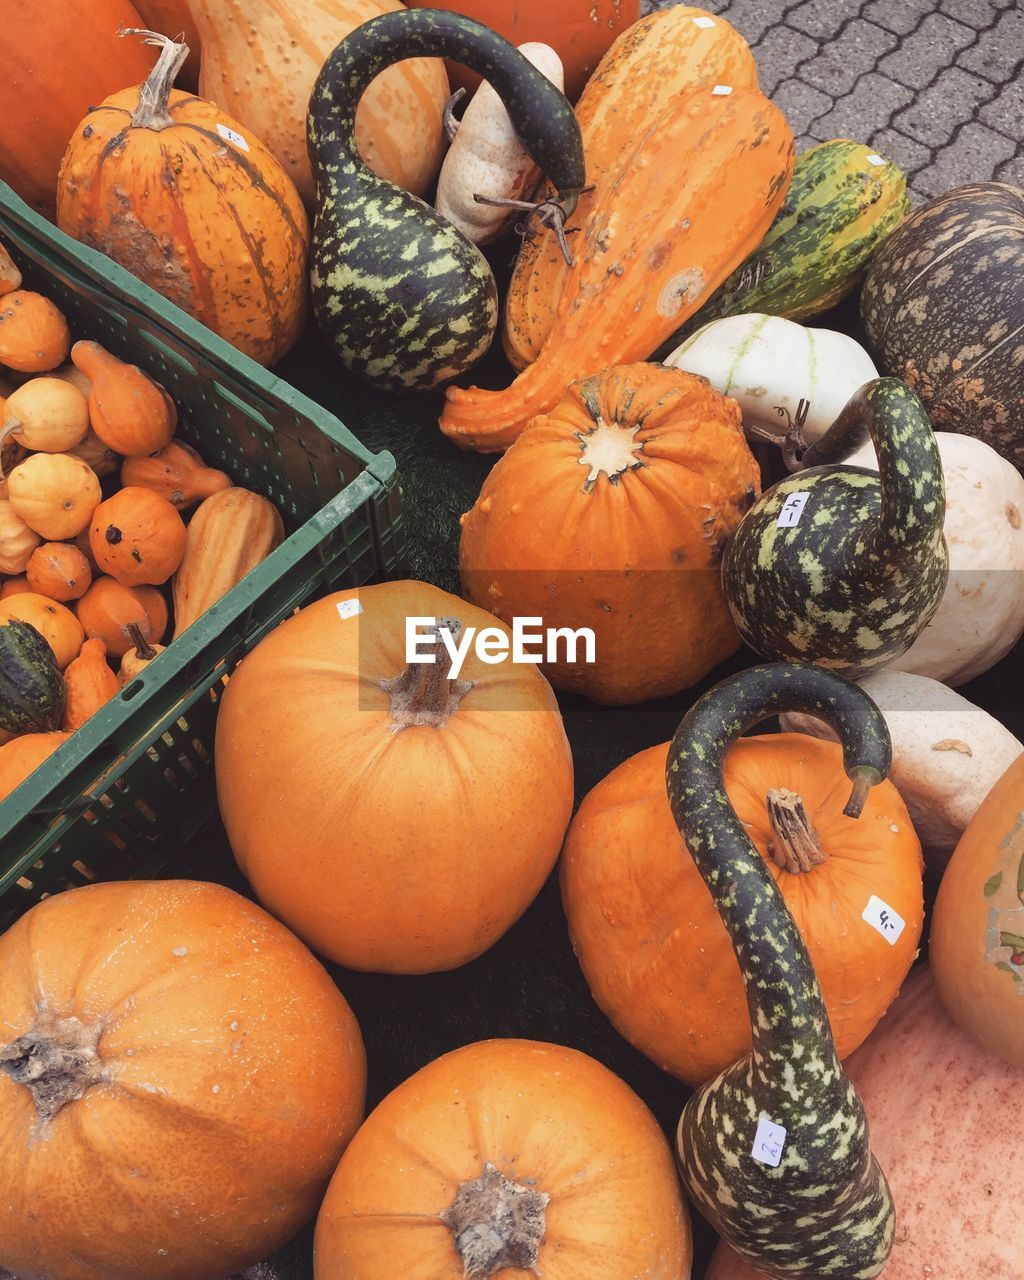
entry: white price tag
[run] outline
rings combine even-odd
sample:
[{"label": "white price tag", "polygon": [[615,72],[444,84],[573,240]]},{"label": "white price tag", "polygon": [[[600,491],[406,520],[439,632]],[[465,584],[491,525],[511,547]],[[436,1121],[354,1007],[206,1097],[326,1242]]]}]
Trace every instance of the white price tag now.
[{"label": "white price tag", "polygon": [[218,122],[216,128],[219,135],[225,140],[230,142],[244,152],[250,152],[250,147],[246,140],[241,134],[222,123]]},{"label": "white price tag", "polygon": [[810,495],[809,491],[792,492],[785,500],[777,520],[777,528],[790,528],[798,525],[805,506]]},{"label": "white price tag", "polygon": [[759,1162],[775,1168],[780,1164],[787,1134],[785,1127],[777,1124],[763,1115],[759,1120],[751,1153],[752,1157]]},{"label": "white price tag", "polygon": [[872,894],[862,914],[862,919],[883,936],[890,945],[894,945],[900,936],[905,926],[905,922],[891,906]]},{"label": "white price tag", "polygon": [[363,611],[361,602],[358,598],[354,598],[337,603],[336,607],[339,615],[342,620],[348,619],[358,615]]},{"label": "white price tag", "polygon": [[713,19],[707,16],[701,16],[693,19],[693,24],[703,29],[715,27],[715,23]]},{"label": "white price tag", "polygon": [[733,91],[732,87],[727,85],[720,84],[714,86],[712,90],[713,96],[725,96],[730,95]]},{"label": "white price tag", "polygon": [[883,157],[877,154],[871,154],[866,157],[868,163],[874,166],[883,166],[886,162]]}]

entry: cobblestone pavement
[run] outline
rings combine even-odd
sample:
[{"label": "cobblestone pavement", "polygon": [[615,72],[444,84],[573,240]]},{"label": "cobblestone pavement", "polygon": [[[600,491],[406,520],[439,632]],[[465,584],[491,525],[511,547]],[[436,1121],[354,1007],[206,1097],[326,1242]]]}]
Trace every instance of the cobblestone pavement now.
[{"label": "cobblestone pavement", "polygon": [[[800,151],[820,141],[846,136],[868,143],[899,164],[907,175],[915,204],[966,182],[996,179],[1024,186],[1024,7],[1019,0],[695,0],[701,6],[726,18],[748,40],[758,65],[762,89],[786,112]],[[667,7],[676,0],[648,0],[645,10]]]}]

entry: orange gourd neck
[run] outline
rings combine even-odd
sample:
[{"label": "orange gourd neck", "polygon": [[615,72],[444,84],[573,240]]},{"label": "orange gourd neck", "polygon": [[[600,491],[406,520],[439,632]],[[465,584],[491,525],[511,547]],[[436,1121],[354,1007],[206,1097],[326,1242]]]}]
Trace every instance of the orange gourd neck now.
[{"label": "orange gourd neck", "polygon": [[159,48],[160,52],[154,68],[140,89],[138,103],[131,115],[131,127],[159,131],[177,124],[169,109],[169,99],[175,80],[189,53],[188,46],[155,32],[137,28],[127,28],[120,33],[124,36],[142,36],[146,44]]},{"label": "orange gourd neck", "polygon": [[546,1209],[550,1196],[508,1178],[487,1161],[479,1177],[461,1184],[453,1203],[439,1215],[453,1233],[455,1249],[463,1263],[465,1280],[483,1280],[506,1268],[532,1271],[536,1269],[539,1248],[546,1231]]},{"label": "orange gourd neck", "polygon": [[[474,682],[449,678],[451,656],[441,637],[446,630],[455,642],[461,630],[461,624],[457,618],[440,618],[436,625],[421,634],[432,638],[433,658],[422,662],[410,663],[397,677],[379,682],[390,699],[391,732],[414,726],[443,727],[458,709],[464,696],[474,688]],[[425,638],[421,643],[421,652],[429,646]]]},{"label": "orange gourd neck", "polygon": [[25,1086],[30,1092],[39,1117],[45,1121],[52,1120],[65,1105],[81,1098],[90,1087],[104,1079],[103,1067],[98,1051],[98,1043],[103,1030],[102,1020],[84,1024],[76,1017],[61,1018],[50,1010],[40,1009],[31,1030],[0,1050],[0,1070],[14,1082]]},{"label": "orange gourd neck", "polygon": [[797,793],[784,789],[773,789],[768,792],[766,803],[771,834],[768,845],[768,853],[776,866],[792,874],[807,872],[826,861],[827,856],[821,846],[818,835],[810,821],[802,799]]}]

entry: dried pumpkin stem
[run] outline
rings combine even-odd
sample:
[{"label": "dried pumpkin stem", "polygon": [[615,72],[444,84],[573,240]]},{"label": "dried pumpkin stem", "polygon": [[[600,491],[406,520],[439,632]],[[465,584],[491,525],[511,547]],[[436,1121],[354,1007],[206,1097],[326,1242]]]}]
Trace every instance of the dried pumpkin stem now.
[{"label": "dried pumpkin stem", "polygon": [[826,861],[826,855],[821,847],[819,838],[808,817],[802,799],[797,793],[784,789],[771,789],[766,799],[771,833],[768,849],[776,865],[790,873],[806,872]]},{"label": "dried pumpkin stem", "polygon": [[140,89],[138,103],[131,117],[131,127],[146,128],[157,131],[174,125],[175,121],[169,110],[169,98],[176,77],[189,54],[189,46],[156,32],[137,28],[121,28],[118,34],[123,37],[132,36],[142,36],[145,43],[160,49],[159,57],[151,73]]},{"label": "dried pumpkin stem", "polygon": [[454,109],[466,94],[466,89],[460,86],[447,100],[443,114],[443,127],[449,142],[454,141],[461,122],[454,116]]},{"label": "dried pumpkin stem", "polygon": [[546,1230],[546,1208],[551,1196],[509,1179],[487,1161],[480,1176],[461,1185],[454,1201],[439,1217],[453,1233],[455,1249],[463,1263],[465,1280],[483,1280],[505,1269],[536,1270],[539,1250]]},{"label": "dried pumpkin stem", "polygon": [[434,626],[421,632],[420,652],[424,660],[416,663],[410,663],[399,676],[379,682],[389,697],[393,731],[415,726],[442,727],[457,709],[463,697],[474,688],[474,682],[449,678],[451,667],[451,655],[442,638],[442,632],[448,632],[454,644],[461,630],[461,623],[456,618],[440,618]]},{"label": "dried pumpkin stem", "polygon": [[102,1022],[83,1023],[76,1017],[61,1018],[48,1009],[40,1010],[32,1030],[0,1050],[0,1070],[14,1082],[28,1087],[40,1118],[48,1122],[67,1104],[81,1098],[90,1087],[104,1079],[104,1070],[97,1049],[102,1030]]},{"label": "dried pumpkin stem", "polygon": [[129,623],[126,628],[135,650],[135,655],[139,660],[150,661],[157,656],[157,650],[148,642],[137,623]]}]

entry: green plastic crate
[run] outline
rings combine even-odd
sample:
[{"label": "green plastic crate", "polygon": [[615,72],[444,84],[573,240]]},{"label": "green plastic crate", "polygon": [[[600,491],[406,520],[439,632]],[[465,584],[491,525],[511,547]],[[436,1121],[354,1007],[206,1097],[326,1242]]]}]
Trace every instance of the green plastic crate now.
[{"label": "green plastic crate", "polygon": [[405,548],[395,461],[389,452],[368,452],[338,419],[245,356],[103,255],[76,243],[31,210],[0,181],[0,235],[31,287],[51,298],[66,314],[74,336],[98,340],[116,355],[142,367],[166,387],[179,408],[178,436],[200,449],[205,461],[276,503],[290,534],[284,543],[177,640],[0,805],[0,928],[47,894],[92,881],[153,875],[168,863],[216,809],[212,754],[217,705],[224,678],[259,640],[297,606],[321,593],[396,575],[403,569]]}]

